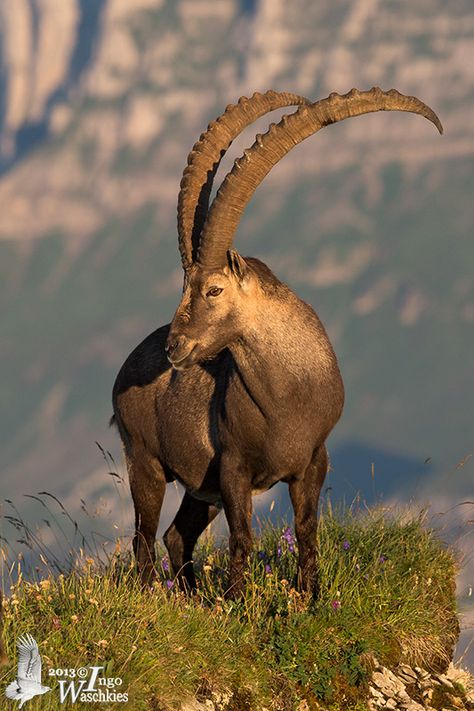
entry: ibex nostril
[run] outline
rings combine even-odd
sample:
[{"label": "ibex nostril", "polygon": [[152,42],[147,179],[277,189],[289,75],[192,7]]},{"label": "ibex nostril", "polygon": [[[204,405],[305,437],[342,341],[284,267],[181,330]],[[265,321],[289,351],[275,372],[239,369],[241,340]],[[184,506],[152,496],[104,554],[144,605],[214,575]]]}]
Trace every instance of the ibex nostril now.
[{"label": "ibex nostril", "polygon": [[179,337],[171,336],[169,336],[166,342],[165,346],[165,350],[168,354],[169,353],[173,351],[178,347],[179,343]]}]

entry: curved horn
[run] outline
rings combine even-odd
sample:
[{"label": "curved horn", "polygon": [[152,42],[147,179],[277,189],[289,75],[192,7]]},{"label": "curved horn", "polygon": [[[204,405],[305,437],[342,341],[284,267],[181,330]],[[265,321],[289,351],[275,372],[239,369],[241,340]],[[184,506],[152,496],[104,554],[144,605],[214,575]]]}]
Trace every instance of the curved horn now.
[{"label": "curved horn", "polygon": [[309,106],[303,106],[294,113],[283,117],[278,125],[272,124],[265,135],[257,135],[256,140],[251,149],[247,149],[242,157],[236,160],[233,167],[224,180],[210,209],[202,234],[197,260],[203,266],[221,267],[226,262],[226,254],[232,243],[234,234],[244,209],[258,186],[274,165],[296,145],[325,126],[345,119],[349,117],[382,110],[400,110],[419,114],[430,120],[442,134],[442,126],[437,116],[430,108],[415,97],[404,95],[393,89],[384,93],[380,88],[375,87],[369,91],[363,92],[353,89],[343,96],[333,93],[328,97]]},{"label": "curved horn", "polygon": [[210,123],[207,130],[194,145],[187,159],[188,164],[183,172],[178,199],[178,242],[184,271],[188,270],[195,259],[203,226],[207,215],[210,194],[214,177],[222,158],[234,139],[250,124],[265,114],[276,109],[295,105],[312,104],[308,99],[291,93],[280,93],[269,90],[265,94],[255,93],[251,98],[241,97],[236,105],[230,104],[222,115]]}]

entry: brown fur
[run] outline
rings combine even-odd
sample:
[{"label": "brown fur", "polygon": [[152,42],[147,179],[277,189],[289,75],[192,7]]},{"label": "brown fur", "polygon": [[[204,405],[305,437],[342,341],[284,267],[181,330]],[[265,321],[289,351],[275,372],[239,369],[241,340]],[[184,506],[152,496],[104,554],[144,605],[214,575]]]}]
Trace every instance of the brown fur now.
[{"label": "brown fur", "polygon": [[[129,355],[116,380],[113,397],[115,419],[124,444],[136,517],[135,552],[143,582],[154,579],[155,538],[166,482],[179,480],[187,490],[180,508],[164,539],[174,571],[183,587],[194,588],[196,584],[191,557],[198,537],[223,506],[230,528],[230,569],[229,594],[236,595],[242,590],[244,569],[251,546],[251,492],[267,490],[279,481],[287,481],[295,514],[295,529],[299,547],[299,577],[303,588],[317,592],[316,530],[318,497],[328,468],[325,440],[342,413],[343,387],[335,356],[324,329],[312,308],[300,299],[260,261],[229,252],[228,263],[219,269],[194,268],[172,323],[153,332]],[[208,296],[216,288],[222,289],[221,295]]]}]

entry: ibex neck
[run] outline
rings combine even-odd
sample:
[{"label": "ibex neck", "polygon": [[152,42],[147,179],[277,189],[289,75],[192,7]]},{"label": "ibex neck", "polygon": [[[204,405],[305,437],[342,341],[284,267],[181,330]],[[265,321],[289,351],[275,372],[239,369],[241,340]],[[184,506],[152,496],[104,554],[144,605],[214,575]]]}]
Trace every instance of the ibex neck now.
[{"label": "ibex neck", "polygon": [[296,403],[311,399],[316,385],[327,377],[328,373],[337,366],[334,354],[323,327],[314,312],[308,305],[291,295],[288,301],[279,301],[265,300],[258,312],[253,317],[241,338],[230,347],[239,373],[249,393],[262,410],[272,412],[281,403],[287,405],[289,399],[294,399]]}]

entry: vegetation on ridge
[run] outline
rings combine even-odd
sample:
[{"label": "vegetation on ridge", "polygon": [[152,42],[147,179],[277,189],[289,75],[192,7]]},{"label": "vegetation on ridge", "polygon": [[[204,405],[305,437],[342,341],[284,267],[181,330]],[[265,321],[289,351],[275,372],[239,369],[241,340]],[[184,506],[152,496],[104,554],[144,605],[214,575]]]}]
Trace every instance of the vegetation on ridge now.
[{"label": "vegetation on ridge", "polygon": [[[195,558],[200,588],[198,595],[190,599],[175,589],[166,557],[161,554],[159,576],[152,593],[141,590],[129,554],[118,549],[105,565],[81,552],[74,570],[28,582],[20,575],[4,605],[7,654],[15,662],[14,640],[29,630],[39,642],[44,668],[54,667],[77,668],[95,664],[105,666],[108,676],[121,677],[134,709],[176,709],[187,697],[210,698],[213,692],[231,700],[223,708],[238,710],[259,708],[293,710],[305,698],[310,708],[364,709],[371,652],[388,667],[401,660],[434,670],[448,663],[458,631],[454,594],[455,556],[423,524],[423,517],[411,518],[400,513],[374,510],[356,514],[349,510],[337,514],[328,509],[321,514],[319,529],[321,596],[315,604],[295,589],[296,547],[291,527],[264,526],[256,542],[245,597],[238,603],[224,600],[228,554],[208,536],[199,544]],[[56,709],[58,690],[29,702],[31,709]],[[12,679],[12,666],[0,672],[0,688]],[[54,688],[57,682],[51,678],[45,682]]]}]

